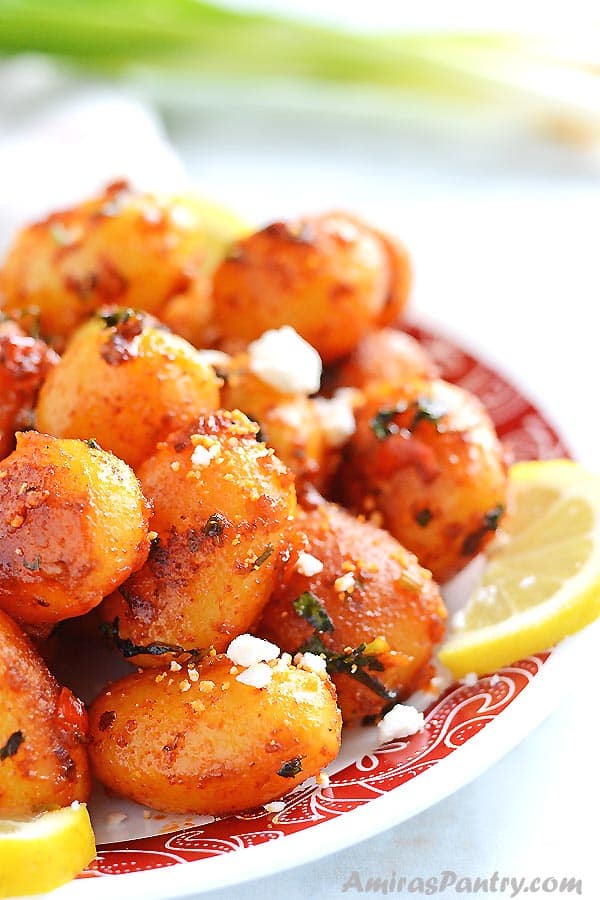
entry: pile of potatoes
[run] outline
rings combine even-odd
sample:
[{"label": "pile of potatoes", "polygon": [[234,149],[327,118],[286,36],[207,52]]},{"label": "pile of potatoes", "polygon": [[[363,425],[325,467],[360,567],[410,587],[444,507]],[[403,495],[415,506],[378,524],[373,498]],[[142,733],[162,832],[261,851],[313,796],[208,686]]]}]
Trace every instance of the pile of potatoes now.
[{"label": "pile of potatoes", "polygon": [[[337,212],[272,224],[258,231],[214,229],[193,198],[158,199],[118,182],[99,197],[31,225],[16,237],[0,272],[0,524],[0,816],[27,815],[87,798],[92,775],[117,794],[165,811],[220,814],[265,805],[320,771],[339,753],[341,726],[373,719],[431,682],[433,654],[444,633],[446,614],[438,585],[461,570],[492,538],[506,507],[506,467],[494,427],[478,399],[440,379],[434,362],[417,342],[397,329],[412,281],[409,260],[401,244],[349,214]],[[88,708],[53,677],[43,659],[48,640],[76,616],[135,666],[127,676],[106,686]]]}]

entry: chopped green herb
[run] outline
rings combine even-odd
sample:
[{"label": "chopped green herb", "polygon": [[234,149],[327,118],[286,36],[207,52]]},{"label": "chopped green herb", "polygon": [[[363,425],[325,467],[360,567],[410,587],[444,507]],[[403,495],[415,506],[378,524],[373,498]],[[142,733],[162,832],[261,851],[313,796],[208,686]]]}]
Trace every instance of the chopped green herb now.
[{"label": "chopped green herb", "polygon": [[89,439],[85,440],[85,442],[90,449],[96,450],[100,450],[102,449],[95,439],[91,438],[93,439]]},{"label": "chopped green herb", "polygon": [[37,554],[31,562],[30,562],[23,558],[23,566],[30,571],[37,571],[40,569],[41,561],[41,557]]},{"label": "chopped green herb", "polygon": [[284,763],[280,768],[277,773],[280,777],[287,778],[293,778],[302,772],[302,756],[298,756],[292,758]]},{"label": "chopped green herb", "polygon": [[430,421],[438,426],[442,417],[447,414],[447,409],[441,402],[422,396],[410,404],[402,404],[392,407],[380,409],[371,421],[370,425],[377,439],[384,440],[393,435],[399,434],[403,429],[394,421],[395,417],[414,409],[413,418],[408,426],[403,430],[411,434],[421,421]]},{"label": "chopped green herb", "polygon": [[489,510],[484,516],[484,526],[487,531],[495,531],[498,529],[500,520],[505,510],[504,505],[498,503],[498,505]]},{"label": "chopped green herb", "polygon": [[254,571],[255,570],[259,569],[269,558],[274,552],[274,547],[269,543],[263,552],[255,561],[252,567]]},{"label": "chopped green herb", "polygon": [[441,402],[422,396],[417,399],[416,403],[410,405],[415,406],[415,412],[409,430],[412,432],[420,421],[428,421],[437,425],[442,417],[447,414],[448,410]]},{"label": "chopped green herb", "polygon": [[5,744],[0,750],[0,762],[15,755],[24,740],[24,735],[19,729],[11,734]]},{"label": "chopped green herb", "polygon": [[318,598],[311,591],[306,591],[293,601],[293,606],[296,613],[308,621],[317,632],[333,632],[334,628],[333,624],[328,614]]},{"label": "chopped green herb", "polygon": [[463,542],[462,549],[463,555],[471,556],[478,552],[480,548],[482,540],[488,532],[495,532],[499,526],[500,520],[505,510],[503,504],[499,504],[484,514],[482,524],[479,528],[467,535]]},{"label": "chopped green herb", "polygon": [[432,514],[431,510],[427,508],[423,508],[415,514],[415,519],[418,525],[422,527],[426,527],[432,519]]},{"label": "chopped green herb", "polygon": [[119,634],[119,619],[117,616],[112,623],[102,623],[101,628],[104,635],[110,639],[126,659],[138,655],[145,654],[155,656],[167,654],[186,655],[193,659],[197,659],[205,655],[205,651],[198,648],[187,649],[179,645],[157,642],[152,642],[146,645],[137,645],[128,638],[122,638]]},{"label": "chopped green herb", "polygon": [[371,421],[370,425],[375,435],[378,440],[384,440],[394,434],[398,434],[400,430],[393,420],[396,415],[406,411],[406,406],[402,407],[395,407],[387,409],[380,409]]},{"label": "chopped green herb", "polygon": [[225,516],[218,512],[209,516],[204,527],[204,534],[208,537],[216,537],[222,534],[228,522]]},{"label": "chopped green herb", "polygon": [[389,689],[378,679],[370,674],[371,671],[384,671],[384,666],[376,655],[365,654],[366,644],[362,643],[347,652],[338,652],[326,647],[318,634],[314,634],[297,652],[303,653],[310,652],[325,658],[327,671],[331,674],[342,673],[351,677],[384,699],[390,701],[397,699],[397,692]]},{"label": "chopped green herb", "polygon": [[123,324],[132,318],[136,318],[140,315],[137,311],[131,308],[121,308],[109,313],[97,313],[98,317],[103,321],[106,328],[115,327]]}]

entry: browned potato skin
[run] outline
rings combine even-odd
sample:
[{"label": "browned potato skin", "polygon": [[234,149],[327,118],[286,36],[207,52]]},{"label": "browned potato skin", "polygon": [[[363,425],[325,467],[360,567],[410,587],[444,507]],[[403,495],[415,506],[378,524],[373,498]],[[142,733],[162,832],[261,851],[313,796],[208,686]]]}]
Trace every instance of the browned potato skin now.
[{"label": "browned potato skin", "polygon": [[[320,601],[334,625],[334,631],[321,634],[323,644],[337,651],[367,643],[383,635],[389,646],[389,651],[377,655],[385,670],[370,673],[403,700],[431,677],[430,664],[433,648],[443,637],[446,613],[439,590],[429,572],[419,566],[416,559],[385,531],[355,518],[340,507],[330,503],[323,503],[298,519],[298,527],[306,536],[308,551],[325,564],[322,573],[309,577],[298,574],[293,558],[265,611],[255,631],[293,654],[313,635],[314,628],[293,609],[293,601],[306,591],[312,592]],[[340,708],[345,725],[380,712],[386,701],[348,675],[333,674]],[[358,584],[351,594],[339,594],[334,587],[335,580],[349,568],[347,564],[353,564]]]},{"label": "browned potato skin", "polygon": [[149,509],[133,472],[120,459],[79,441],[61,440],[34,432],[18,433],[16,450],[0,464],[0,607],[28,628],[55,624],[62,619],[85,614],[145,562],[149,548],[147,532]]},{"label": "browned potato skin", "polygon": [[[180,684],[187,679],[187,671],[156,676],[156,669],[133,674],[115,683],[94,701],[90,710],[90,755],[95,776],[114,791],[140,803],[165,811],[220,815],[253,808],[280,797],[333,760],[339,752],[341,721],[332,684],[312,673],[290,667],[285,671],[274,671],[271,683],[261,690],[235,681],[238,671],[225,656],[209,658],[199,668],[200,680],[183,693]],[[284,763],[302,756],[302,771],[292,778],[277,775]],[[215,688],[203,692],[199,686],[208,680]],[[195,711],[189,702],[200,701],[205,708]]]},{"label": "browned potato skin", "polygon": [[59,686],[20,628],[4,613],[0,611],[0,747],[5,748],[10,736],[20,730],[23,739],[16,752],[0,761],[0,817],[31,816],[47,809],[66,806],[75,800],[87,801],[90,790],[90,777],[85,742],[87,735],[87,716],[82,703],[74,697],[68,689]]},{"label": "browned potato skin", "polygon": [[351,351],[368,329],[376,325],[386,309],[391,283],[389,259],[381,241],[368,226],[343,213],[329,213],[292,222],[276,222],[242,240],[216,270],[214,278],[214,318],[222,339],[227,342],[238,339],[250,342],[268,329],[290,324],[316,348],[325,363],[339,359]]},{"label": "browned potato skin", "polygon": [[[100,317],[95,317],[77,331],[59,363],[47,379],[40,393],[36,416],[37,428],[55,436],[97,440],[103,448],[111,451],[135,468],[153,453],[157,442],[202,411],[216,409],[219,404],[219,380],[210,366],[203,362],[194,348],[183,339],[157,326],[156,320],[134,312],[123,322],[109,327]],[[125,312],[119,311],[114,315],[126,316]]]},{"label": "browned potato skin", "polygon": [[[195,420],[189,427],[172,435],[138,471],[144,494],[155,503],[151,528],[159,534],[145,565],[102,605],[101,614],[108,623],[119,617],[119,637],[131,639],[138,646],[158,642],[193,648],[225,650],[233,637],[246,631],[257,618],[273,590],[289,546],[288,533],[296,505],[293,476],[265,446],[255,440],[257,426],[240,413],[220,411]],[[213,444],[220,454],[206,466],[194,466],[191,461],[195,443]],[[141,666],[163,665],[164,658],[141,653],[132,660]],[[254,563],[271,546],[272,554],[255,570]],[[218,527],[212,527],[209,518],[218,513]]]},{"label": "browned potato skin", "polygon": [[20,333],[17,325],[13,334],[8,323],[2,323],[8,326],[0,332],[0,459],[5,458],[15,447],[15,432],[32,426],[33,411],[41,385],[50,371],[58,362],[58,355],[43,342]]},{"label": "browned potato skin", "polygon": [[[99,307],[108,304],[140,307],[180,329],[180,333],[192,342],[200,341],[211,315],[210,283],[203,269],[207,252],[202,222],[191,199],[179,198],[167,200],[135,192],[124,182],[115,182],[103,194],[70,209],[55,213],[21,231],[9,252],[0,275],[0,294],[4,295],[3,309],[10,312],[33,306],[39,308],[42,333],[61,351],[73,331]],[[177,211],[183,208],[187,221],[183,223]]]},{"label": "browned potato skin", "polygon": [[287,394],[260,380],[248,367],[248,354],[240,354],[232,359],[226,373],[221,371],[225,381],[221,394],[221,404],[226,409],[239,409],[260,425],[260,437],[268,446],[273,448],[278,457],[295,475],[297,488],[300,493],[306,484],[313,484],[321,490],[325,490],[334,469],[335,457],[326,444],[321,423],[311,399],[297,394]]},{"label": "browned potato skin", "polygon": [[[465,566],[492,539],[493,531],[485,528],[485,515],[497,507],[506,505],[507,475],[505,459],[491,419],[478,399],[467,391],[440,379],[393,388],[384,384],[376,385],[357,415],[357,430],[345,449],[346,458],[339,474],[340,491],[348,505],[357,511],[382,514],[384,527],[418,557],[421,564],[431,570],[437,581],[443,583]],[[408,407],[407,411],[395,416],[392,425],[399,432],[380,441],[371,424],[379,411],[397,407]],[[421,397],[438,402],[446,411],[437,424],[423,419],[411,430],[416,401]],[[424,515],[429,519],[423,526],[417,520]]]},{"label": "browned potato skin", "polygon": [[333,389],[346,386],[365,389],[382,380],[393,386],[402,387],[418,379],[423,380],[437,378],[439,374],[438,368],[423,347],[410,335],[392,328],[385,328],[372,332],[364,337],[349,357],[342,363],[330,382]]}]

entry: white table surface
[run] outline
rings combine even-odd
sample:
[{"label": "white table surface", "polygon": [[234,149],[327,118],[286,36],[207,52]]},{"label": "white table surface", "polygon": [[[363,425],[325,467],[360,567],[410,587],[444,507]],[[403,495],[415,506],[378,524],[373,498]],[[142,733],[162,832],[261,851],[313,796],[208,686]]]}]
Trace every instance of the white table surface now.
[{"label": "white table surface", "polygon": [[[556,147],[510,133],[490,140],[440,132],[430,124],[387,122],[364,113],[351,119],[320,114],[263,112],[258,104],[243,111],[230,108],[172,112],[167,116],[168,131],[194,182],[204,192],[231,204],[256,221],[331,207],[351,208],[403,237],[413,253],[416,270],[413,310],[451,329],[520,380],[544,404],[582,460],[600,472],[598,398],[600,271],[599,257],[600,169],[597,155]],[[204,897],[217,900],[278,896],[328,898],[357,893],[343,886],[355,870],[362,877],[433,877],[450,868],[460,876],[574,876],[583,880],[584,897],[600,897],[599,869],[596,851],[598,790],[597,741],[599,736],[596,685],[592,677],[541,727],[500,763],[463,790],[398,828],[314,864]],[[19,201],[19,166],[24,150],[0,145],[0,242]],[[135,171],[136,159],[128,142],[125,111],[120,145],[110,164]],[[85,153],[71,163],[72,135],[60,151],[64,169],[75,181],[85,167]],[[170,167],[175,178],[178,164],[163,152],[156,176]],[[0,125],[14,120],[14,110],[5,108]],[[23,194],[22,209],[35,207],[36,199]],[[140,171],[148,174],[148,160],[140,154]],[[48,190],[63,190],[52,182]]]}]

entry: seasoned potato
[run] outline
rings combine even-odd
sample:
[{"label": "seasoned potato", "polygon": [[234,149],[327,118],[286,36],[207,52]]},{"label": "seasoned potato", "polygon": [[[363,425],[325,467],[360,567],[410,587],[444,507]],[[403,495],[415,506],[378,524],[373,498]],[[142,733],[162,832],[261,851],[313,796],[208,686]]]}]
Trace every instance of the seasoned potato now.
[{"label": "seasoned potato", "polygon": [[[232,637],[247,630],[259,615],[273,589],[289,545],[288,530],[295,511],[293,476],[265,446],[255,440],[257,427],[239,412],[221,412],[201,417],[185,429],[170,436],[138,471],[144,494],[154,502],[153,530],[158,534],[146,564],[125,583],[119,591],[105,601],[101,610],[104,619],[112,623],[118,618],[119,637],[141,647],[157,643],[189,648],[225,649]],[[164,660],[149,652],[133,656],[138,665],[160,665]]]},{"label": "seasoned potato", "polygon": [[262,380],[251,371],[247,353],[242,353],[231,359],[228,366],[219,370],[225,381],[221,394],[221,405],[227,409],[239,409],[260,425],[260,437],[294,473],[299,489],[307,482],[323,488],[329,477],[333,468],[332,456],[317,408],[311,399],[299,393],[285,392]]},{"label": "seasoned potato", "polygon": [[59,686],[20,628],[4,613],[0,611],[0,817],[30,816],[50,808],[66,806],[75,800],[86,801],[90,790],[90,778],[84,742],[87,736],[87,716],[82,703],[67,689]]},{"label": "seasoned potato", "polygon": [[357,431],[346,447],[346,459],[340,473],[340,489],[347,503],[356,511],[381,516],[384,526],[430,570],[438,581],[443,582],[456,573],[489,542],[505,510],[507,482],[506,467],[502,449],[489,416],[480,401],[469,392],[440,380],[415,382],[402,388],[381,384],[373,389],[366,404],[357,413]]},{"label": "seasoned potato", "polygon": [[385,307],[378,323],[384,325],[397,322],[401,317],[407,305],[412,284],[412,268],[409,255],[404,245],[396,238],[377,229],[372,229],[373,233],[379,238],[383,245],[388,261],[390,269],[390,285]]},{"label": "seasoned potato", "polygon": [[439,373],[436,365],[421,345],[409,335],[392,328],[386,328],[372,332],[364,337],[349,357],[342,363],[330,383],[335,387],[349,386],[361,389],[368,387],[375,382],[383,381],[393,386],[404,387],[416,379],[421,380],[436,378]]},{"label": "seasoned potato", "polygon": [[13,311],[32,306],[39,307],[42,333],[61,351],[72,332],[98,307],[114,303],[142,308],[158,317],[192,342],[200,342],[211,316],[210,274],[232,240],[243,231],[233,217],[191,197],[160,198],[135,192],[123,181],[108,186],[102,195],[29,226],[21,231],[9,252],[0,276],[0,294],[4,295],[4,310]]},{"label": "seasoned potato", "polygon": [[95,776],[113,791],[145,805],[174,812],[222,815],[262,805],[284,794],[332,761],[339,751],[341,722],[332,684],[317,674],[282,664],[272,666],[270,681],[262,688],[240,682],[237,675],[249,670],[233,667],[228,657],[219,656],[205,660],[198,668],[177,672],[149,670],[131,675],[114,684],[94,701],[90,710],[90,755]]},{"label": "seasoned potato", "polygon": [[17,449],[0,464],[0,607],[29,628],[53,624],[63,619],[85,614],[145,562],[149,547],[147,532],[149,510],[133,472],[119,459],[82,441],[61,440],[34,432],[17,434]]},{"label": "seasoned potato", "polygon": [[[256,629],[259,635],[273,641],[292,654],[304,646],[318,654],[320,645],[337,655],[329,664],[345,724],[376,714],[395,697],[403,699],[431,678],[430,662],[434,646],[442,639],[446,614],[439,590],[428,572],[419,566],[415,557],[386,532],[354,517],[334,504],[324,503],[301,516],[297,525],[306,537],[307,559],[304,553],[292,558]],[[343,659],[348,648],[356,649],[361,645],[368,645],[357,660],[352,654]],[[319,623],[318,618],[322,609],[327,621]],[[356,663],[356,672],[347,674]]]},{"label": "seasoned potato", "polygon": [[105,449],[110,450],[134,468],[153,453],[157,443],[178,427],[203,411],[217,408],[219,404],[219,380],[212,369],[185,340],[159,327],[151,317],[129,310],[116,310],[94,318],[76,332],[59,363],[46,381],[40,393],[36,416],[37,427],[42,431],[58,436],[84,439],[93,438]]},{"label": "seasoned potato", "polygon": [[15,432],[31,427],[33,419],[33,411],[41,385],[52,367],[58,363],[58,356],[43,342],[19,333],[20,329],[13,323],[6,322],[0,333],[0,459],[5,458],[15,447]]},{"label": "seasoned potato", "polygon": [[214,313],[215,323],[224,341],[238,340],[251,341],[270,328],[289,324],[317,349],[324,362],[331,362],[349,353],[368,330],[378,324],[385,313],[392,286],[392,275],[388,254],[380,238],[366,225],[343,213],[331,213],[290,222],[277,222],[243,239],[216,270],[214,278]]}]

